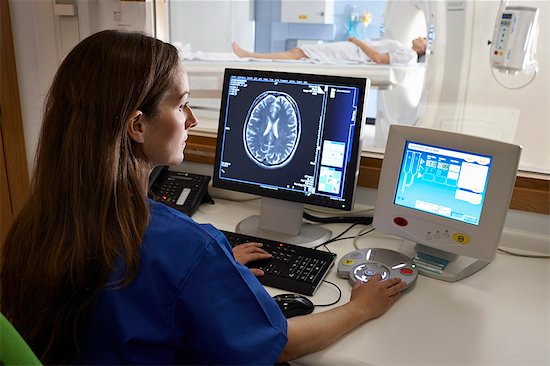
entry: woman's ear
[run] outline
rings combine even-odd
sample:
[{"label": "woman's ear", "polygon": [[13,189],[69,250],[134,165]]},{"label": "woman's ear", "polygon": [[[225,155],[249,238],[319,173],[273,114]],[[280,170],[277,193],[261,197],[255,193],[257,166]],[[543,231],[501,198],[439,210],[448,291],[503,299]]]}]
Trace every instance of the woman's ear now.
[{"label": "woman's ear", "polygon": [[138,143],[144,143],[144,135],[146,127],[143,114],[140,110],[134,110],[130,115],[128,120],[127,129],[128,134],[131,139]]}]

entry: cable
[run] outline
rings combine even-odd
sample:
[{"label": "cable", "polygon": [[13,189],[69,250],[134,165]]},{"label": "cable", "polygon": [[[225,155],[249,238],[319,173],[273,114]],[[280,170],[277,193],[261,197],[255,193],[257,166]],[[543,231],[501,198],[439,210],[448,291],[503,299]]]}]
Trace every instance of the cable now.
[{"label": "cable", "polygon": [[305,219],[313,222],[324,223],[348,223],[370,225],[373,219],[372,216],[342,216],[326,217],[322,217],[314,216],[304,211],[303,216]]},{"label": "cable", "polygon": [[357,233],[353,239],[353,244],[356,249],[360,249],[357,244],[357,241],[360,236],[366,235],[370,233],[376,229],[373,227],[367,227],[365,228],[364,228]]},{"label": "cable", "polygon": [[342,296],[342,292],[340,288],[334,283],[326,280],[323,280],[323,282],[333,285],[338,291],[338,296],[337,300],[331,303],[325,304],[315,305],[315,307],[322,307],[331,306],[339,302]]},{"label": "cable", "polygon": [[540,254],[524,254],[499,248],[497,248],[497,251],[502,253],[514,256],[530,258],[536,258],[549,259],[550,257],[550,255]]},{"label": "cable", "polygon": [[351,229],[351,228],[356,225],[354,224],[336,237],[329,240],[313,248],[315,249],[321,246],[326,246],[324,247],[328,250],[327,251],[331,252],[326,245],[331,243],[337,241],[341,240],[354,239],[354,246],[358,249],[359,249],[356,244],[355,242],[357,238],[361,236],[366,235],[375,230],[372,226],[370,226],[361,230],[358,234],[354,236],[344,237],[339,237],[343,234]]},{"label": "cable", "polygon": [[509,90],[518,90],[523,88],[531,84],[538,74],[538,68],[534,69],[533,75],[530,80],[526,83],[517,87],[511,87],[504,84],[497,78],[493,67],[490,65],[491,72],[494,79],[497,83],[498,84],[502,87]]},{"label": "cable", "polygon": [[350,239],[348,238],[341,238],[341,236],[350,230],[355,226],[359,224],[356,223],[354,223],[342,232],[333,238],[329,239],[326,241],[318,245],[313,247],[313,249],[316,249],[322,246],[325,246],[326,250],[330,252],[330,251],[326,245],[339,240]]},{"label": "cable", "polygon": [[320,207],[306,204],[303,209],[312,214],[316,213],[324,215],[329,215],[338,214],[342,215],[349,216],[361,214],[369,212],[374,212],[374,207],[365,205],[355,204],[355,209],[347,213],[343,213],[339,210],[333,209],[324,209]]}]

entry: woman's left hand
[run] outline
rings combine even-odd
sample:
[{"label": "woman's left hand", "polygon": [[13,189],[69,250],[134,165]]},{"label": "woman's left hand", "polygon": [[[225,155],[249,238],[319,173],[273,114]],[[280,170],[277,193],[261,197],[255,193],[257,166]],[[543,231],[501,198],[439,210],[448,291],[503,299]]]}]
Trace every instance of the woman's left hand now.
[{"label": "woman's left hand", "polygon": [[[232,248],[236,260],[240,263],[244,265],[257,260],[268,259],[273,256],[261,248],[263,244],[255,242],[243,243]],[[256,276],[262,276],[265,274],[262,270],[255,268],[251,268],[250,271]]]}]

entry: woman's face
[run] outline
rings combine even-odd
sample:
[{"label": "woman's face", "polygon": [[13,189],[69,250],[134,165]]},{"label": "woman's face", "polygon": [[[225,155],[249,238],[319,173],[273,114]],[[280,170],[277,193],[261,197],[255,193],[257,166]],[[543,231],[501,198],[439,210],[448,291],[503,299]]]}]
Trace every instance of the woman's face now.
[{"label": "woman's face", "polygon": [[419,38],[413,39],[412,44],[412,49],[420,55],[421,55],[425,54],[427,45],[426,43],[426,39],[422,37],[417,37]]},{"label": "woman's face", "polygon": [[184,159],[184,150],[188,136],[188,130],[196,125],[198,121],[192,111],[188,104],[189,90],[188,75],[180,66],[175,74],[173,86],[160,104],[157,113],[154,117],[149,117],[145,116],[146,126],[144,137],[143,149],[152,167],[160,165],[176,165],[181,163]]}]

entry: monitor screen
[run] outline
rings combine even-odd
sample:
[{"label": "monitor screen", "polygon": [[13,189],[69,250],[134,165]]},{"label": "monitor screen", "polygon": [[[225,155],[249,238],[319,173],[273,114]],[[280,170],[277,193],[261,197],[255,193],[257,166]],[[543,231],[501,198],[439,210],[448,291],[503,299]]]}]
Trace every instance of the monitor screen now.
[{"label": "monitor screen", "polygon": [[492,157],[484,155],[410,141],[406,141],[394,200],[394,204],[430,213],[439,216],[478,226],[482,211],[491,165]]},{"label": "monitor screen", "polygon": [[253,70],[226,69],[222,91],[219,125],[213,179],[213,186],[291,202],[296,202],[346,210],[351,210],[356,186],[361,146],[361,128],[369,83],[367,79]]},{"label": "monitor screen", "polygon": [[375,229],[404,238],[400,251],[412,258],[421,274],[449,281],[456,281],[478,271],[495,257],[515,182],[521,149],[518,145],[456,133],[412,126],[391,125],[385,152],[379,184],[374,219]]}]

